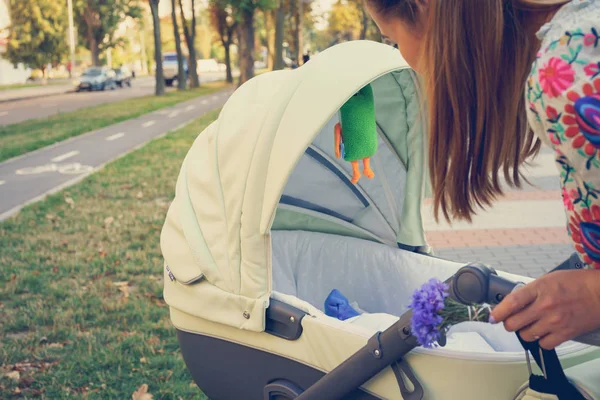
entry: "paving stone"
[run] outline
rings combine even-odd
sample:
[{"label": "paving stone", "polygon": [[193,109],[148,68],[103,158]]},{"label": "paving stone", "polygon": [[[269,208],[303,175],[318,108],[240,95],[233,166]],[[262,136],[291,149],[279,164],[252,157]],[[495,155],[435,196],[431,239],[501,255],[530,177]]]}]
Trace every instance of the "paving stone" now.
[{"label": "paving stone", "polygon": [[534,274],[537,277],[554,268],[569,257],[573,253],[573,249],[571,245],[533,245],[531,246],[512,246],[484,248],[469,248],[474,253],[471,255],[465,255],[462,248],[436,249],[436,255],[442,258],[460,262],[481,262],[497,268],[507,272],[529,276]]}]

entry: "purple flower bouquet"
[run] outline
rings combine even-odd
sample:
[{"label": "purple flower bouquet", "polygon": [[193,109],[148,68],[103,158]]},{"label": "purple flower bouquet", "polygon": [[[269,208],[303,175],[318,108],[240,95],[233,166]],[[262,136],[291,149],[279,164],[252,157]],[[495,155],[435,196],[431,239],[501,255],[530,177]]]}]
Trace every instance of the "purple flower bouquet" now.
[{"label": "purple flower bouquet", "polygon": [[450,299],[448,294],[449,286],[439,280],[432,278],[413,293],[410,307],[413,313],[411,319],[411,330],[420,345],[427,348],[437,347],[438,343],[445,337],[445,334],[451,326],[461,322],[472,321],[489,322],[490,310],[489,305],[477,306],[467,306]]}]

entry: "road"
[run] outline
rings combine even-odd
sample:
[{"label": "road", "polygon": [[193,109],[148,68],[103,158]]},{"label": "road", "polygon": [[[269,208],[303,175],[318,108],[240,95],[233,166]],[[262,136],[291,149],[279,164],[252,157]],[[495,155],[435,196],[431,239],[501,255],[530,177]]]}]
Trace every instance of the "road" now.
[{"label": "road", "polygon": [[141,146],[150,140],[159,137],[188,123],[200,116],[223,105],[232,93],[233,89],[226,89],[211,95],[200,97],[126,121],[23,155],[0,164],[0,221],[18,212],[22,206],[38,200],[49,194],[60,190],[79,181],[105,164]]},{"label": "road", "polygon": [[[48,96],[25,99],[13,101],[0,102],[0,126],[12,124],[35,118],[39,118],[48,117],[60,113],[74,111],[78,109],[126,99],[140,97],[154,93],[154,77],[142,77],[134,80],[131,88],[124,88],[111,91],[86,92],[78,93],[73,92],[56,94]],[[225,73],[206,73],[201,76],[202,83],[217,81],[225,79]],[[166,88],[169,90],[175,90],[171,88]]]}]

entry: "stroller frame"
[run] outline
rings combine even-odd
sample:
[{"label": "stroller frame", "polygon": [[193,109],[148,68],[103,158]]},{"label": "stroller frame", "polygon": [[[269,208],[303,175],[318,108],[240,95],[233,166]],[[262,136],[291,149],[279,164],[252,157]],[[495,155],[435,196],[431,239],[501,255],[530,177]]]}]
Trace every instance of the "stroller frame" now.
[{"label": "stroller frame", "polygon": [[[259,385],[263,387],[264,400],[334,400],[339,399],[366,400],[378,398],[362,390],[361,386],[388,366],[392,367],[404,400],[423,399],[424,391],[407,362],[402,357],[419,345],[410,328],[412,313],[409,309],[399,320],[383,332],[378,332],[369,339],[367,344],[327,374],[289,359],[236,344],[178,330],[178,338],[188,368],[199,386],[212,393],[218,393],[223,390],[231,393],[231,386],[219,383],[219,376],[210,373],[222,369],[210,367],[233,358],[242,359],[250,365],[261,365],[260,369],[253,368],[252,376],[248,383],[254,386]],[[482,303],[497,304],[519,284],[498,276],[494,270],[480,264],[472,264],[462,268],[446,282],[450,284],[450,296],[455,300],[465,304]],[[308,316],[305,312],[274,299],[267,310],[267,333],[289,340],[297,340],[302,334],[302,319]],[[577,256],[572,256],[554,270],[582,268]],[[288,375],[294,380],[275,378],[282,369]],[[237,374],[247,374],[248,369],[239,363],[239,371],[231,371]],[[237,396],[242,395],[249,387],[240,387]],[[444,346],[446,338],[442,337],[440,345]],[[229,398],[229,394],[223,393],[223,398]],[[259,392],[255,386],[251,392]]]}]

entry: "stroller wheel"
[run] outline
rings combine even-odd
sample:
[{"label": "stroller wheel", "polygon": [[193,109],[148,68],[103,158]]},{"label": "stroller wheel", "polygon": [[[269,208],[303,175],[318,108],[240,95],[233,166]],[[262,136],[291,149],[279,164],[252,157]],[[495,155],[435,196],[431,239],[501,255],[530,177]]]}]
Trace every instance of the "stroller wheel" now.
[{"label": "stroller wheel", "polygon": [[286,380],[280,379],[282,380],[276,380],[265,386],[264,391],[264,400],[291,400],[296,398],[304,391],[294,383]]}]

